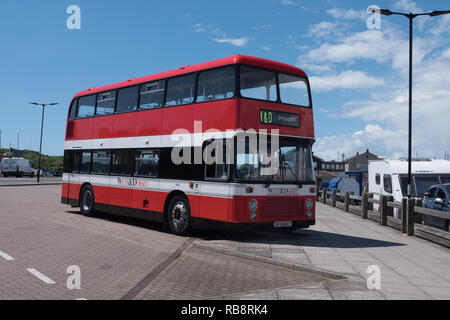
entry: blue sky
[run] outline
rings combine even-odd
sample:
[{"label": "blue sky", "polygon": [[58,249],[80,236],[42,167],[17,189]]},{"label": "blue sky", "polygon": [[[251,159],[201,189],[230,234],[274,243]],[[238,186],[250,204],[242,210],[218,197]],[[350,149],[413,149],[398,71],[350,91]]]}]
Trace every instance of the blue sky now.
[{"label": "blue sky", "polygon": [[[299,66],[311,77],[317,142],[314,147],[315,153],[326,159],[334,159],[343,153],[348,156],[367,148],[379,155],[389,157],[406,156],[407,108],[408,20],[402,16],[381,17],[381,30],[369,30],[365,21],[371,16],[365,12],[369,4],[400,11],[450,10],[450,4],[443,0],[421,1],[398,0],[380,1],[284,0],[230,1],[142,1],[79,1],[75,0],[19,1],[2,1],[0,16],[0,70],[2,147],[15,146],[20,130],[20,147],[38,150],[41,108],[29,105],[29,101],[61,103],[46,110],[43,153],[62,155],[67,110],[71,97],[80,90],[172,69],[183,65],[199,63],[239,53],[267,58]],[[450,128],[448,124],[450,105],[450,15],[432,18],[424,17],[415,19],[414,104],[414,155],[443,158],[445,150],[450,153]],[[81,30],[70,30],[66,27],[67,7],[74,4],[81,8]]]}]

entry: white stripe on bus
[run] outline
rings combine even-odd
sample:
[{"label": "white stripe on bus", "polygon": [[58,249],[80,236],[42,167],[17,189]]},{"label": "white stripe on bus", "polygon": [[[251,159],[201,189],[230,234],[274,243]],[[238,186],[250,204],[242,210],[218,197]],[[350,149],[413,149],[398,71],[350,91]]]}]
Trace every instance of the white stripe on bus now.
[{"label": "white stripe on bus", "polygon": [[[94,139],[72,140],[66,140],[64,144],[64,150],[103,149],[144,148],[179,147],[183,147],[187,146],[191,147],[198,146],[198,147],[202,146],[203,142],[217,136],[217,134],[222,134],[224,138],[230,138],[243,131],[231,129],[233,130],[210,132],[175,134],[165,135],[143,136],[114,138]],[[283,137],[292,137],[301,139],[314,140],[312,137],[306,137],[286,135],[279,135]]]},{"label": "white stripe on bus", "polygon": [[[296,185],[272,184],[268,189],[262,184],[244,184],[224,182],[192,181],[194,185],[194,189],[190,188],[190,181],[184,180],[172,180],[153,178],[130,177],[102,175],[74,174],[64,173],[63,178],[63,182],[67,183],[80,184],[87,182],[95,186],[111,187],[159,192],[170,192],[174,190],[181,190],[187,194],[203,196],[208,196],[226,198],[231,198],[235,196],[315,196],[314,192],[310,192],[311,185],[303,186],[300,188]],[[147,187],[124,185],[118,184],[118,179],[125,181],[132,179],[137,179],[137,181],[148,183]],[[253,187],[253,193],[246,193],[246,187]],[[195,185],[198,185],[198,191],[195,193]],[[280,190],[287,191],[287,193],[278,193]]]}]

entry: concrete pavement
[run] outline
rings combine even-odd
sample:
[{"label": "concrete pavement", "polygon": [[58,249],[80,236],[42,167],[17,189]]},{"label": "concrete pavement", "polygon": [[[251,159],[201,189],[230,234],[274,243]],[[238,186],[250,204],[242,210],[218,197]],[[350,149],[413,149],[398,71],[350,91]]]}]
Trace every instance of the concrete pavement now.
[{"label": "concrete pavement", "polygon": [[[218,248],[237,253],[243,252],[283,261],[297,263],[343,274],[348,279],[329,283],[322,283],[294,288],[277,290],[270,292],[262,292],[258,295],[236,295],[232,298],[251,298],[278,297],[294,299],[307,299],[314,297],[331,299],[450,299],[450,250],[422,239],[414,237],[409,237],[391,228],[382,226],[369,220],[363,220],[359,216],[328,206],[317,203],[317,224],[309,229],[296,231],[290,234],[258,233],[244,237],[224,239],[209,239],[196,243],[209,247],[213,250]],[[374,273],[367,268],[377,265],[380,269],[380,290],[367,290],[367,279]]]},{"label": "concrete pavement", "polygon": [[[32,178],[30,177],[21,177],[17,178],[15,177],[10,177],[6,178],[0,175],[0,187],[13,186],[19,186],[38,185],[36,176]],[[48,177],[44,176],[45,177],[40,177],[40,185],[53,184],[58,184],[62,183],[62,177],[51,177],[53,176]]]}]

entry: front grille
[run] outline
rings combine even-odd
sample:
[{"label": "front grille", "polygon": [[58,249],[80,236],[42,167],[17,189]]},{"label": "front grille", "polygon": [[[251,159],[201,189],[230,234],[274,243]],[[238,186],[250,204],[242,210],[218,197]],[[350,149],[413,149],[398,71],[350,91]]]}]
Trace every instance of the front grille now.
[{"label": "front grille", "polygon": [[303,214],[304,203],[304,199],[292,198],[275,198],[273,199],[264,199],[261,201],[260,214],[262,218],[279,217],[297,217]]}]

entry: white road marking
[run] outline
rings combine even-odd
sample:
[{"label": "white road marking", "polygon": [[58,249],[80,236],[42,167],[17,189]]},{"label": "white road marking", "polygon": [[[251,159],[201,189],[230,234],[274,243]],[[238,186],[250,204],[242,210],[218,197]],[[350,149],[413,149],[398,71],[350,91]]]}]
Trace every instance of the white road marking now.
[{"label": "white road marking", "polygon": [[0,252],[0,256],[6,260],[9,261],[14,260],[14,258],[7,254],[1,251]]},{"label": "white road marking", "polygon": [[27,272],[28,271],[35,276],[44,282],[50,284],[55,284],[55,282],[38,271],[36,269],[32,268],[27,268]]}]

